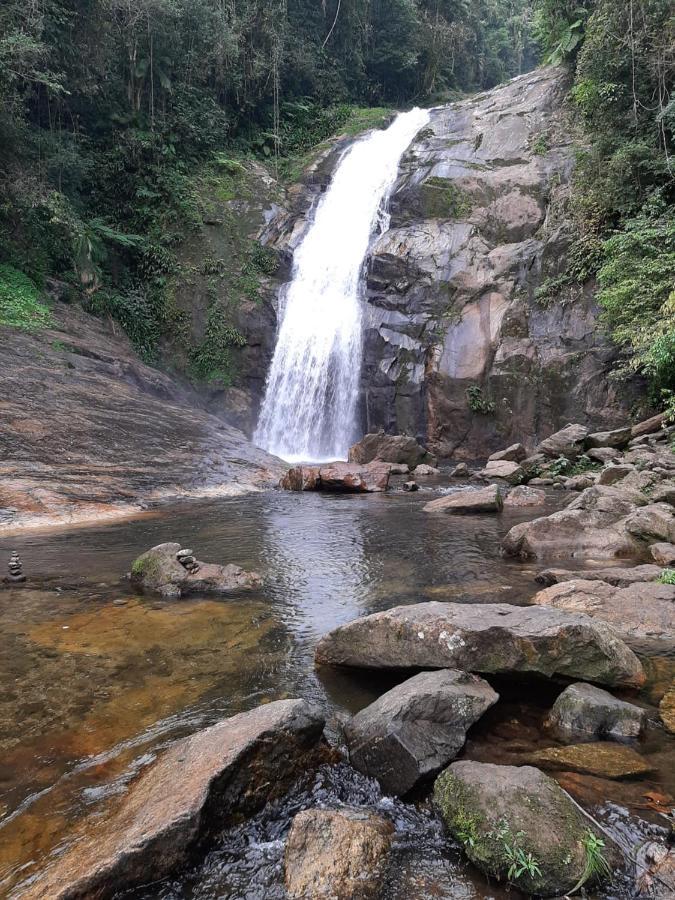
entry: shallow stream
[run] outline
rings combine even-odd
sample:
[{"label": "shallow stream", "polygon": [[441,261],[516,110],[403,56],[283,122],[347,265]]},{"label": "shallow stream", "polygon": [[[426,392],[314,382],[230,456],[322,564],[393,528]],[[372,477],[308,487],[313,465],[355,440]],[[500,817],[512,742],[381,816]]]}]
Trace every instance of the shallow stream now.
[{"label": "shallow stream", "polygon": [[[99,812],[168,741],[268,700],[299,696],[321,703],[328,715],[359,710],[393,682],[373,674],[314,670],[313,649],[319,636],[342,622],[395,605],[422,601],[527,603],[537,588],[533,576],[540,566],[502,560],[499,540],[514,523],[543,514],[541,509],[478,517],[447,517],[424,514],[421,505],[448,485],[441,480],[416,494],[346,495],[270,493],[208,503],[188,504],[106,527],[27,533],[14,539],[0,538],[0,562],[19,549],[29,581],[25,587],[0,590],[0,896],[7,896],[69,842],[69,835],[83,817]],[[340,765],[323,770],[291,797],[267,809],[246,826],[226,833],[200,868],[134,896],[170,898],[283,898],[281,867],[284,835],[293,812],[308,805],[360,804],[379,808],[396,822],[396,853],[386,897],[501,898],[505,893],[463,863],[459,851],[444,838],[436,815],[423,801],[419,807],[382,797],[374,784]],[[675,792],[675,741],[652,723],[640,749],[655,771],[643,781],[617,782],[582,776],[564,776],[564,787],[628,847],[651,835],[664,839],[666,811]],[[236,564],[259,571],[266,579],[261,591],[229,600],[198,599],[167,602],[138,596],[123,576],[138,553],[166,540],[179,541],[206,561]],[[542,718],[562,687],[500,684],[501,702],[471,730],[464,755],[491,762],[522,763],[532,750],[555,743],[542,731]],[[646,659],[650,682],[637,699],[656,720],[655,702],[675,670],[673,658]],[[620,876],[603,896],[629,897],[628,875]],[[552,491],[546,512],[570,498]]]}]

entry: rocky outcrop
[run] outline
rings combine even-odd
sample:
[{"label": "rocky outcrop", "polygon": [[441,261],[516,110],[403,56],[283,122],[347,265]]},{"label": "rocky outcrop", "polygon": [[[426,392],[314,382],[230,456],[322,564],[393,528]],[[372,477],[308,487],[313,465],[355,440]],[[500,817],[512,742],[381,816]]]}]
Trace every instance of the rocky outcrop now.
[{"label": "rocky outcrop", "polygon": [[[567,892],[584,880],[586,865],[585,840],[589,830],[588,820],[556,782],[532,766],[501,766],[462,760],[451,765],[435,782],[434,799],[451,834],[461,843],[468,858],[489,877],[512,882],[527,895],[558,896]],[[522,858],[532,860],[536,866],[513,866],[521,851]],[[607,848],[607,856],[612,860],[612,850]]]},{"label": "rocky outcrop", "polygon": [[648,582],[636,582],[623,588],[618,588],[601,581],[572,580],[555,585],[539,592],[532,601],[537,605],[575,613],[583,613],[607,623],[627,642],[632,644],[647,641],[657,643],[664,648],[675,648],[675,586]]},{"label": "rocky outcrop", "polygon": [[1,373],[3,429],[0,438],[0,530],[88,521],[103,521],[138,513],[162,501],[188,497],[235,495],[274,486],[284,469],[280,461],[253,447],[241,433],[205,410],[203,401],[193,390],[141,362],[128,341],[105,320],[94,318],[75,306],[56,301],[52,308],[54,327],[38,333],[1,328],[2,360]]},{"label": "rocky outcrop", "polygon": [[251,814],[275,797],[281,796],[305,770],[320,761],[319,746],[324,723],[323,718],[303,700],[285,700],[272,703],[225,720],[208,729],[175,743],[122,797],[116,810],[108,817],[87,822],[81,839],[20,895],[26,900],[83,900],[90,897],[109,898],[128,887],[161,878],[186,861],[189,852],[244,814]]},{"label": "rocky outcrop", "polygon": [[456,492],[429,502],[423,508],[424,512],[454,514],[472,514],[495,513],[502,511],[503,501],[498,485],[492,485],[486,488]]},{"label": "rocky outcrop", "polygon": [[368,811],[348,807],[336,810],[316,809],[305,810],[297,814],[293,820],[286,844],[284,865],[286,893],[293,900],[368,900],[378,896],[387,859],[391,846],[394,829],[389,821]]},{"label": "rocky outcrop", "polygon": [[534,607],[517,607],[504,604],[465,605],[429,602],[397,607],[361,618],[330,632],[321,639],[316,650],[316,663],[326,665],[392,669],[411,668],[453,668],[485,674],[508,673],[556,675],[608,684],[641,685],[645,676],[637,658],[610,627],[587,616]]},{"label": "rocky outcrop", "polygon": [[596,741],[603,738],[623,741],[639,737],[646,723],[646,711],[634,705],[617,699],[607,692],[595,686],[583,683],[571,685],[558,697],[547,718],[546,725],[554,734],[556,738],[564,742],[583,741]]},{"label": "rocky outcrop", "polygon": [[484,680],[464,672],[452,670],[422,673],[398,685],[353,717],[345,729],[351,764],[364,774],[376,778],[386,793],[400,796],[409,792],[419,781],[439,771],[453,759],[464,744],[467,730],[498,700],[498,696]]},{"label": "rocky outcrop", "polygon": [[258,588],[262,585],[262,578],[256,573],[246,571],[235,565],[224,566],[200,562],[195,559],[191,551],[182,550],[179,543],[165,543],[155,547],[143,554],[134,561],[130,574],[131,582],[145,592],[156,593],[168,599],[179,599],[184,596],[210,594],[225,595]]},{"label": "rocky outcrop", "polygon": [[407,464],[411,470],[422,464],[435,465],[436,460],[414,438],[403,435],[387,435],[381,431],[377,433],[365,435],[363,439],[349,449],[349,462],[363,465],[376,460],[396,464]]},{"label": "rocky outcrop", "polygon": [[292,468],[285,474],[280,483],[282,489],[292,491],[321,491],[351,493],[362,493],[383,492],[387,490],[391,471],[391,464],[378,461],[374,461],[365,465],[338,462],[320,466],[297,466]]},{"label": "rocky outcrop", "polygon": [[653,769],[635,750],[630,747],[607,743],[586,743],[563,747],[556,747],[538,751],[532,755],[532,763],[546,769],[569,771],[610,779],[638,778],[649,774]]}]

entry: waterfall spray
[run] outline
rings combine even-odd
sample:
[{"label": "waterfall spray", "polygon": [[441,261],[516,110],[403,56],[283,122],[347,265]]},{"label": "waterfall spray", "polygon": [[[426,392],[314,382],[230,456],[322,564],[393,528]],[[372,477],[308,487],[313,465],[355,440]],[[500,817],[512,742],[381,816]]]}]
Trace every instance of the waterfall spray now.
[{"label": "waterfall spray", "polygon": [[254,440],[261,447],[290,462],[346,459],[348,448],[356,437],[356,416],[362,356],[361,298],[363,285],[363,264],[375,229],[387,229],[386,203],[397,177],[400,159],[416,134],[430,118],[427,111],[416,109],[399,115],[388,129],[371,133],[350,148],[339,163],[328,190],[319,203],[313,221],[295,254],[292,279],[279,306],[280,325],[276,347],[267,381],[266,392]]}]

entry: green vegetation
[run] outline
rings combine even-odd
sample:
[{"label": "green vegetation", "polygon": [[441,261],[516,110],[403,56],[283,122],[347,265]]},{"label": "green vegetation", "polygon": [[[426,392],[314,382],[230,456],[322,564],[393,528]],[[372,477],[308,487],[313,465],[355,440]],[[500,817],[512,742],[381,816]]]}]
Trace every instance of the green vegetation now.
[{"label": "green vegetation", "polygon": [[459,219],[469,214],[472,207],[470,197],[453,183],[451,179],[435,176],[426,180],[422,186],[425,216],[446,219]]},{"label": "green vegetation", "polygon": [[11,266],[4,264],[0,264],[0,325],[11,326],[26,330],[34,330],[47,327],[51,324],[51,312],[45,304],[40,302],[40,296],[35,284],[24,274]]},{"label": "green vegetation", "polygon": [[658,583],[669,585],[675,585],[675,569],[669,568],[665,568],[662,572],[658,579],[657,578]]},{"label": "green vegetation", "polygon": [[467,402],[470,410],[478,414],[487,415],[494,413],[495,409],[495,403],[489,397],[485,396],[482,389],[477,385],[472,385],[466,390]]},{"label": "green vegetation", "polygon": [[604,841],[595,834],[592,830],[588,828],[582,841],[586,857],[585,868],[581,878],[569,893],[574,894],[584,885],[590,882],[604,880],[611,877],[611,869],[602,851],[605,846]]},{"label": "green vegetation", "polygon": [[544,282],[536,295],[541,304],[574,302],[586,281],[598,278],[605,325],[625,354],[616,376],[639,373],[649,378],[653,402],[675,413],[675,231],[673,162],[675,122],[675,99],[671,95],[675,72],[675,21],[670,0],[535,0],[534,32],[546,60],[568,62],[576,72],[571,97],[580,134],[577,168],[569,205],[576,237],[569,251],[566,268]]}]

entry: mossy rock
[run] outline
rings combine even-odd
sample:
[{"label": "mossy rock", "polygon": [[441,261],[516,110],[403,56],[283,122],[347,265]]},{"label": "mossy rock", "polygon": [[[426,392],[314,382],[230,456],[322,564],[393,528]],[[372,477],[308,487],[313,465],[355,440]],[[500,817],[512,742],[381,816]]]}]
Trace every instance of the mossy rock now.
[{"label": "mossy rock", "polygon": [[448,220],[460,219],[465,217],[471,212],[472,204],[470,197],[466,192],[457,187],[451,179],[434,176],[426,180],[421,186],[423,211],[426,218],[436,218]]},{"label": "mossy rock", "polygon": [[[595,839],[586,818],[556,782],[534,767],[516,767],[461,761],[450,766],[435,782],[434,799],[450,832],[462,844],[466,854],[473,864],[488,876],[512,883],[526,893],[547,896],[567,893],[581,882],[591,882],[597,875],[597,860],[589,860],[588,844]],[[611,865],[616,851],[612,848],[601,851]]]}]

